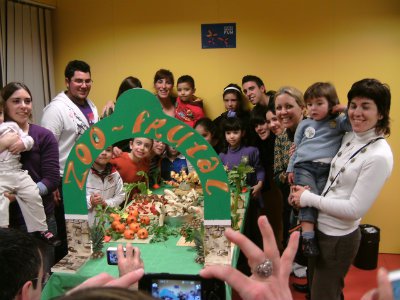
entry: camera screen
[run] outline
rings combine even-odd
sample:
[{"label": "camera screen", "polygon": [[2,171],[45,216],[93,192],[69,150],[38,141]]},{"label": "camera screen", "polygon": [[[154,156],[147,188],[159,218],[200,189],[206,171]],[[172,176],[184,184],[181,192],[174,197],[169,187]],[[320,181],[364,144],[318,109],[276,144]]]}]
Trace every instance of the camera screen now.
[{"label": "camera screen", "polygon": [[178,300],[182,299],[193,300],[201,300],[201,282],[194,280],[187,280],[165,279],[153,279],[151,283],[151,295],[156,298],[167,300]]},{"label": "camera screen", "polygon": [[107,251],[108,258],[108,262],[109,264],[113,264],[117,265],[118,263],[117,252],[115,251],[109,251],[108,253]]}]

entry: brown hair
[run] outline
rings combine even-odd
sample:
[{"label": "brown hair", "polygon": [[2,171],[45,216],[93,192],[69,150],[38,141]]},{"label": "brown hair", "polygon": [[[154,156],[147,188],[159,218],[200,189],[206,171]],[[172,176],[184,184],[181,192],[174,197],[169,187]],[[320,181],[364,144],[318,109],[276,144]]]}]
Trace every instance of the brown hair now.
[{"label": "brown hair", "polygon": [[308,87],[304,94],[304,99],[306,103],[309,100],[322,97],[326,98],[326,99],[328,103],[329,113],[332,114],[332,109],[335,105],[339,104],[339,99],[335,88],[334,85],[328,82],[317,82]]},{"label": "brown hair", "polygon": [[382,119],[378,120],[376,127],[376,133],[379,134],[390,135],[390,117],[389,117],[391,102],[391,94],[389,86],[375,79],[364,79],[354,83],[349,91],[347,95],[348,101],[348,107],[349,107],[351,100],[356,97],[361,97],[373,100],[377,107],[379,113],[382,117]]},{"label": "brown hair", "polygon": [[163,79],[169,80],[172,84],[173,86],[174,84],[174,78],[173,74],[170,70],[164,69],[159,69],[155,74],[154,79],[154,83],[153,81],[154,85],[158,80]]},{"label": "brown hair", "polygon": [[21,89],[24,89],[29,95],[32,100],[32,95],[30,90],[29,89],[24,83],[20,82],[10,82],[5,86],[1,89],[0,96],[0,106],[3,108],[4,114],[5,119],[7,119],[5,113],[5,102],[17,91]]}]

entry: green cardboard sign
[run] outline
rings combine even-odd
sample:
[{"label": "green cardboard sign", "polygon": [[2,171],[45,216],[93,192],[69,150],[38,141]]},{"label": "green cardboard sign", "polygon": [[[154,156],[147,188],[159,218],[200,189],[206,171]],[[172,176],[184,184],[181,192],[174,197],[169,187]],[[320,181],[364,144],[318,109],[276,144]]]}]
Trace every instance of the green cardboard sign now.
[{"label": "green cardboard sign", "polygon": [[178,120],[163,113],[159,100],[151,93],[143,89],[131,89],[122,94],[118,99],[114,113],[97,123],[89,129],[80,137],[71,151],[66,163],[63,180],[63,193],[66,219],[81,219],[87,217],[86,190],[86,182],[87,176],[94,161],[105,148],[121,140],[137,137],[144,137],[161,141],[175,148],[182,153],[193,166],[199,177],[203,188],[204,200],[204,211],[205,225],[230,225],[230,194],[227,176],[219,157],[210,144],[191,127]]}]

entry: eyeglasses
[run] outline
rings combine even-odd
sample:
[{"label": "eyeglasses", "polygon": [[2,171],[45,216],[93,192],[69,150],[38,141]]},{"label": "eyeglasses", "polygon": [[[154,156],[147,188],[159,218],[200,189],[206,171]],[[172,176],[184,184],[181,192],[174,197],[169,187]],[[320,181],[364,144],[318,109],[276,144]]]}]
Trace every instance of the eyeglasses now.
[{"label": "eyeglasses", "polygon": [[85,79],[87,80],[81,79],[72,79],[74,80],[70,80],[74,83],[78,85],[83,85],[85,82],[86,86],[88,86],[92,85],[93,81],[92,79]]}]

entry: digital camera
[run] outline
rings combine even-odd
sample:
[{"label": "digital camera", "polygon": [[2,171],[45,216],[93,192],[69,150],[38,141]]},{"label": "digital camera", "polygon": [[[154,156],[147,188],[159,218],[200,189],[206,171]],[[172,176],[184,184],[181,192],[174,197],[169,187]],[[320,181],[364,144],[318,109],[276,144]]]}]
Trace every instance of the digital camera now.
[{"label": "digital camera", "polygon": [[[107,263],[110,265],[117,265],[118,263],[117,251],[117,247],[108,247],[106,252],[107,258]],[[126,249],[125,247],[123,248],[124,252],[124,256],[126,256]]]},{"label": "digital camera", "polygon": [[225,283],[217,279],[205,279],[197,275],[170,274],[166,273],[150,273],[144,275],[139,281],[139,290],[145,291],[151,294],[153,297],[163,299],[175,299],[216,300],[225,300]]}]

